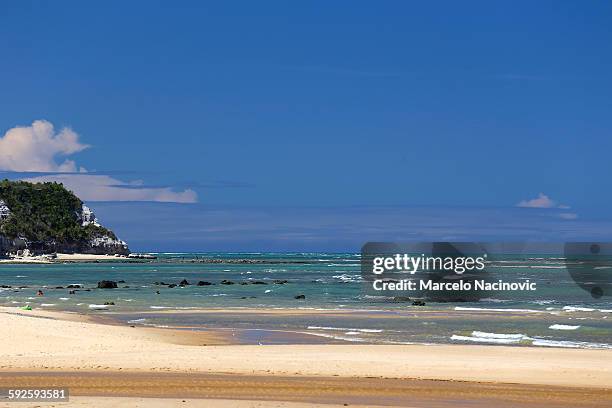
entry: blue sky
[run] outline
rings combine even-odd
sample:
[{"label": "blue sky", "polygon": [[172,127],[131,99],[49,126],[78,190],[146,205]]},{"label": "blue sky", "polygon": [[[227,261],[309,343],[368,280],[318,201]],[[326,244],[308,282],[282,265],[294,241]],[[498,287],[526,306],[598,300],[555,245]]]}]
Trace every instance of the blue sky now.
[{"label": "blue sky", "polygon": [[[135,249],[175,249],[167,236],[182,230],[191,249],[354,249],[372,238],[404,239],[445,237],[548,240],[605,238],[612,215],[611,160],[612,31],[610,2],[586,3],[565,1],[331,2],[108,2],[96,6],[79,2],[26,2],[0,4],[0,139],[0,169],[8,178],[53,178],[67,181]],[[36,120],[46,120],[54,130],[33,131]],[[30,137],[30,144],[17,152],[15,141]],[[125,215],[142,220],[145,225],[124,221]],[[270,218],[250,216],[263,210]],[[159,213],[170,223],[159,226]]]}]

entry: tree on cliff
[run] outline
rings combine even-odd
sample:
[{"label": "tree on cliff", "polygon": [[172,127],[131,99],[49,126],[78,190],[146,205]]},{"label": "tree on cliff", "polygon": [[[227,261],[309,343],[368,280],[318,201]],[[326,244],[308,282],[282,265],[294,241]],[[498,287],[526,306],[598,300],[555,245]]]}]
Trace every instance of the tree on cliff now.
[{"label": "tree on cliff", "polygon": [[87,240],[91,240],[97,237],[106,236],[116,240],[115,233],[103,227],[90,224],[84,227],[81,222],[82,202],[79,198],[61,184],[56,182],[32,183],[21,181],[10,181],[6,179],[0,182],[0,198],[10,210],[11,214],[7,219],[0,221],[0,234],[10,238],[23,238],[35,242],[54,242],[59,244],[72,243]]}]

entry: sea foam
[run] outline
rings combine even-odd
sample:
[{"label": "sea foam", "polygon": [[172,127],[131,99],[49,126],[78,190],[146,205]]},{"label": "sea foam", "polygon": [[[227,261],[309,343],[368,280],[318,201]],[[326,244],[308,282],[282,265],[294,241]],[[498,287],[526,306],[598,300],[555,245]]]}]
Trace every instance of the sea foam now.
[{"label": "sea foam", "polygon": [[573,326],[573,325],[554,324],[550,326],[549,325],[549,329],[556,330],[575,330],[581,327],[580,325]]}]

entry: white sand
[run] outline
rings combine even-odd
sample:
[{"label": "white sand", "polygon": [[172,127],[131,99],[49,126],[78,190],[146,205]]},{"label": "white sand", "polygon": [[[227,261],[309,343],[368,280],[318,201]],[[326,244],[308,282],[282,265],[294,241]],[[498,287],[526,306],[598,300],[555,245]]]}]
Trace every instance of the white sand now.
[{"label": "white sand", "polygon": [[78,254],[80,253],[71,254],[57,253],[57,258],[56,256],[55,261],[94,261],[99,260],[104,261],[121,260],[125,260],[129,258],[125,256],[106,255],[86,254]]},{"label": "white sand", "polygon": [[378,376],[384,377],[471,381],[609,388],[612,383],[612,351],[545,348],[466,345],[291,345],[256,346],[251,345],[195,346],[169,344],[153,332],[144,329],[44,318],[66,316],[62,313],[34,310],[29,312],[11,308],[0,308],[0,370],[30,370],[51,369],[64,371],[81,370],[120,370],[153,372],[164,371],[187,372],[359,377]]},{"label": "white sand", "polygon": [[51,258],[48,256],[43,255],[37,256],[21,256],[19,257],[15,256],[4,259],[0,259],[0,263],[19,264],[45,264],[57,262],[78,262],[107,261],[120,261],[131,260],[126,256],[86,254],[79,254],[81,253],[70,254],[58,253],[55,258]]}]

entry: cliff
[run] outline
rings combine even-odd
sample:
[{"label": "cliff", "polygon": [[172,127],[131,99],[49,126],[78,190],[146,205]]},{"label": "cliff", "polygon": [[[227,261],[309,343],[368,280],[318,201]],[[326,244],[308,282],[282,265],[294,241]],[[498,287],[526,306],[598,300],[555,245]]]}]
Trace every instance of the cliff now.
[{"label": "cliff", "polygon": [[35,254],[53,253],[130,254],[126,243],[118,239],[112,231],[99,224],[93,213],[78,197],[58,183],[31,183],[20,181],[2,180],[0,184],[0,256],[6,253],[26,249]]}]

